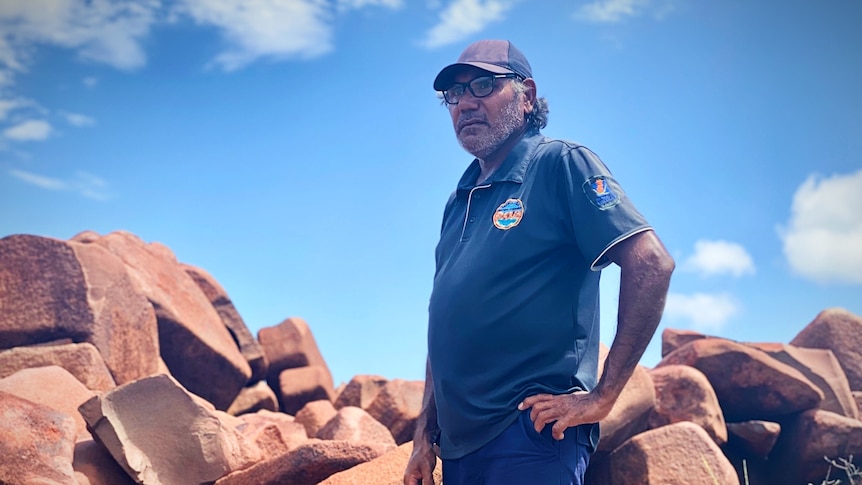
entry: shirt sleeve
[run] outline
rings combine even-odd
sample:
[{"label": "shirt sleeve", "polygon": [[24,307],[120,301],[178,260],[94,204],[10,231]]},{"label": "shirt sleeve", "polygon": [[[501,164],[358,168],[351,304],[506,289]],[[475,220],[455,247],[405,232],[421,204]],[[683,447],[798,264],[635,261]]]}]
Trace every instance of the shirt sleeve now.
[{"label": "shirt sleeve", "polygon": [[571,224],[570,229],[577,245],[593,271],[599,271],[611,262],[606,256],[607,251],[618,243],[635,234],[652,229],[643,216],[635,207],[603,162],[592,151],[582,146],[563,144],[560,168],[562,172],[559,179],[568,210],[566,222]]}]

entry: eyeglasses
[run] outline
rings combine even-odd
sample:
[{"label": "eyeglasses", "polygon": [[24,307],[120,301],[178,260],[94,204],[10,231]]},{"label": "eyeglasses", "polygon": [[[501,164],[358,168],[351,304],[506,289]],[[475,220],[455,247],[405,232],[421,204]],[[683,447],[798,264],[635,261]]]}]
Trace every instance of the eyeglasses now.
[{"label": "eyeglasses", "polygon": [[455,83],[447,89],[443,91],[444,98],[447,104],[452,105],[457,105],[467,90],[476,98],[486,97],[492,93],[494,86],[495,79],[508,78],[517,78],[517,74],[499,74],[495,75],[478,77],[467,83]]}]

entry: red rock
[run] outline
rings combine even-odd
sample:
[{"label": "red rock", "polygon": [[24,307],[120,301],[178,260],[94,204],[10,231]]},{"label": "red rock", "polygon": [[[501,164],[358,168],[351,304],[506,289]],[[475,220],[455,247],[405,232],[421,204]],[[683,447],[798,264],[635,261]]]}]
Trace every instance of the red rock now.
[{"label": "red rock", "polygon": [[227,328],[237,343],[241,353],[248,363],[252,370],[251,381],[258,381],[266,378],[268,363],[259,344],[251,333],[225,290],[216,280],[213,276],[204,270],[187,264],[180,264],[203,292],[216,310]]},{"label": "red rock", "polygon": [[135,483],[101,445],[91,439],[77,442],[74,450],[73,467],[76,477],[83,477],[88,485],[134,485]]},{"label": "red rock", "polygon": [[851,313],[841,308],[832,308],[823,311],[792,340],[789,344],[801,347],[818,348],[831,350],[839,362],[845,373],[852,391],[862,391],[862,317]]},{"label": "red rock", "polygon": [[[601,451],[611,451],[633,436],[647,429],[649,417],[655,407],[655,389],[649,374],[645,367],[638,365],[634,371],[632,376],[624,388],[608,416],[600,422],[601,437],[597,449]],[[602,344],[600,348],[598,369],[600,376],[609,350]]]},{"label": "red rock", "polygon": [[116,387],[114,380],[97,349],[90,343],[69,343],[58,345],[45,345],[18,347],[6,350],[0,352],[0,378],[6,377],[22,369],[55,365],[62,367],[70,373],[87,388],[94,391],[106,391]]},{"label": "red rock", "polygon": [[400,379],[393,379],[384,385],[367,409],[368,414],[388,428],[399,445],[412,440],[415,431],[416,421],[421,411],[424,388],[424,381],[411,381]]},{"label": "red rock", "polygon": [[339,409],[346,406],[355,406],[366,410],[371,404],[388,381],[386,378],[376,375],[355,375],[344,387],[339,393],[334,403],[335,408]]},{"label": "red rock", "polygon": [[392,450],[395,446],[378,443],[361,443],[346,441],[311,440],[284,455],[258,463],[248,469],[236,472],[216,481],[215,485],[287,484],[316,484],[334,474],[374,459]]},{"label": "red rock", "polygon": [[679,485],[704,484],[739,485],[739,480],[732,465],[704,429],[690,422],[680,422],[641,433],[627,441],[609,455],[610,483],[617,485]]},{"label": "red rock", "polygon": [[689,330],[684,330],[668,328],[665,328],[662,333],[661,340],[662,344],[661,355],[663,357],[680,347],[692,341],[708,338],[710,337],[701,333]]},{"label": "red rock", "polygon": [[316,438],[328,440],[343,440],[361,442],[377,442],[395,445],[395,441],[389,429],[359,407],[347,406],[340,409],[334,417],[327,422],[325,426],[318,431]]},{"label": "red rock", "polygon": [[332,400],[333,392],[330,376],[327,369],[317,366],[307,366],[309,367],[291,368],[282,371],[279,377],[278,394],[282,412],[294,414],[309,402],[317,400]]},{"label": "red rock", "polygon": [[223,416],[217,416],[201,405],[184,389],[168,376],[158,375],[124,385],[88,401],[79,409],[95,439],[105,447],[125,471],[138,482],[144,484],[186,484],[211,482],[226,474],[250,466],[261,454],[237,432],[222,423]]},{"label": "red rock", "polygon": [[655,407],[649,419],[649,427],[653,428],[684,421],[689,421],[702,427],[719,446],[727,442],[727,430],[722,412],[716,394],[705,375],[694,367],[673,365],[654,369],[648,372],[655,387],[656,402]]},{"label": "red rock", "polygon": [[78,485],[73,473],[72,463],[76,432],[74,422],[71,416],[4,392],[0,392],[0,454],[0,483],[21,484]]},{"label": "red rock", "polygon": [[[332,475],[318,485],[352,485],[363,484],[386,485],[402,485],[404,472],[406,468],[408,460],[413,448],[413,441],[401,445],[397,448],[373,460],[355,466],[347,470]],[[434,473],[434,485],[442,485],[442,463],[438,460]]]},{"label": "red rock", "polygon": [[273,388],[277,388],[280,374],[287,369],[314,366],[320,367],[325,372],[325,377],[322,382],[326,388],[330,400],[334,399],[334,385],[330,371],[317,345],[309,326],[302,318],[292,317],[287,319],[275,326],[262,328],[258,333],[258,340],[269,363],[268,375],[267,379]]},{"label": "red rock", "polygon": [[337,411],[329,400],[317,400],[309,402],[298,411],[295,416],[296,421],[304,426],[309,437],[316,437],[317,433],[333,418],[337,415]]},{"label": "red rock", "polygon": [[102,237],[92,244],[104,247],[122,259],[130,274],[156,309],[161,356],[175,378],[192,392],[210,401],[219,409],[226,410],[251,377],[251,369],[213,306],[192,279],[179,265],[166,248],[155,252],[139,238],[128,232],[118,231]]},{"label": "red rock", "polygon": [[9,348],[68,338],[75,342],[90,342],[97,348],[116,382],[121,383],[154,373],[158,352],[157,327],[152,307],[130,278],[122,261],[98,246],[27,235],[16,235],[0,239],[0,267],[4,268],[0,294],[0,347]]},{"label": "red rock", "polygon": [[262,409],[273,411],[278,411],[278,403],[276,394],[268,385],[265,381],[260,381],[253,385],[242,389],[237,397],[228,409],[228,413],[236,416],[242,414],[255,412]]},{"label": "red rock", "polygon": [[[279,437],[274,438],[270,433],[263,437],[268,441],[264,445],[259,444],[264,454],[273,450],[273,448],[282,446],[286,447],[287,452],[308,441],[308,437],[305,426],[298,422],[291,416],[283,413],[264,410],[260,410],[255,413],[244,414],[238,417],[249,426],[240,431],[246,436],[252,436],[257,439],[257,430],[274,426],[279,430]],[[272,444],[269,442],[276,438],[280,443]],[[272,453],[267,457],[274,457],[276,453]]]},{"label": "red rock", "polygon": [[769,419],[816,407],[824,396],[822,391],[797,370],[772,358],[764,352],[745,345],[722,339],[704,339],[688,343],[663,358],[656,367],[671,365],[689,365],[698,369],[708,378],[718,398],[727,421],[742,421],[756,419]]},{"label": "red rock", "polygon": [[[777,483],[789,485],[805,485],[811,482],[819,483],[826,475],[829,466],[824,457],[832,459],[847,458],[851,455],[862,456],[862,422],[827,411],[816,409],[803,412],[783,424],[781,433],[769,459],[774,468],[773,475]],[[850,483],[846,478],[841,476],[838,470],[833,467],[830,478],[841,478],[843,483]]]},{"label": "red rock", "polygon": [[78,439],[89,439],[86,424],[77,410],[79,406],[95,395],[66,370],[57,366],[48,366],[21,370],[7,377],[0,380],[0,390],[65,414],[71,416],[75,424]]},{"label": "red rock", "polygon": [[734,446],[741,448],[744,452],[758,458],[767,459],[776,442],[781,431],[781,427],[779,423],[757,420],[734,423],[727,423],[727,427],[730,440]]}]

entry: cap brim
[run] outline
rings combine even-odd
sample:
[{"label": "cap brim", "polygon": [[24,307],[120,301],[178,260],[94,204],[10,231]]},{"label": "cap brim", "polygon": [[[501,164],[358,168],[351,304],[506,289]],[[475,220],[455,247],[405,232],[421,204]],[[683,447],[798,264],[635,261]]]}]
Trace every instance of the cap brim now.
[{"label": "cap brim", "polygon": [[507,68],[493,64],[481,62],[464,62],[452,64],[442,69],[435,79],[433,86],[435,91],[442,91],[449,88],[454,82],[456,75],[466,67],[475,67],[494,74],[514,74],[515,72]]}]

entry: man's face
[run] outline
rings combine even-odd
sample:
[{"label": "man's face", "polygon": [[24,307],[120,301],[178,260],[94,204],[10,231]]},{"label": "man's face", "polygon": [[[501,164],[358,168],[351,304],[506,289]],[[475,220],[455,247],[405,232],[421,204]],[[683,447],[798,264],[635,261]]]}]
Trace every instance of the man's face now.
[{"label": "man's face", "polygon": [[[524,96],[515,90],[511,79],[496,79],[492,93],[485,97],[476,99],[468,89],[456,105],[448,105],[456,136],[459,142],[465,150],[480,159],[485,159],[498,150],[512,135],[523,127],[525,111]],[[488,72],[473,68],[469,68],[459,73],[455,78],[455,82],[468,83],[477,77],[486,76]]]}]

